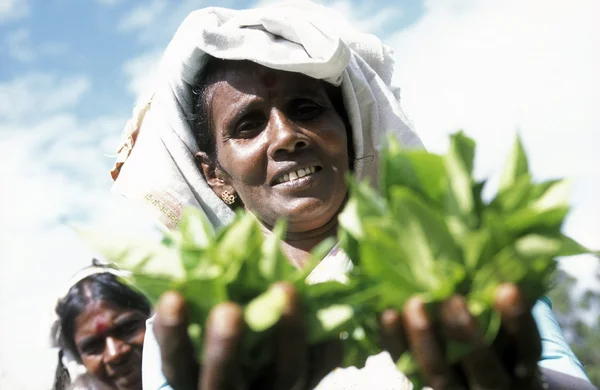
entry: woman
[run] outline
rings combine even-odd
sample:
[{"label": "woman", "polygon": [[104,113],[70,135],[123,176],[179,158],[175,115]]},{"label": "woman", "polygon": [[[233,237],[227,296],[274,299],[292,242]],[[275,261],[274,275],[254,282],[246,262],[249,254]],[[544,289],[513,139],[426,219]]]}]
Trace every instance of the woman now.
[{"label": "woman", "polygon": [[[56,308],[57,319],[53,332],[53,338],[60,349],[59,359],[54,386],[54,390],[73,388],[88,388],[130,390],[138,390],[142,389],[141,376],[141,366],[143,342],[145,333],[145,321],[150,317],[151,311],[150,304],[144,296],[125,285],[117,279],[124,274],[116,270],[96,262],[92,266],[85,268],[77,273],[72,279],[67,292],[60,298]],[[83,375],[70,384],[70,374],[66,367],[75,365],[70,371],[84,371]]]},{"label": "woman", "polygon": [[[243,207],[258,217],[267,236],[278,218],[287,218],[289,232],[282,245],[290,261],[302,268],[311,249],[323,239],[336,235],[336,218],[347,196],[345,176],[348,172],[363,180],[377,178],[378,151],[385,133],[394,133],[405,147],[422,147],[400,108],[397,90],[391,86],[393,63],[390,50],[375,37],[355,31],[336,14],[325,8],[304,2],[280,4],[261,9],[240,11],[212,8],[193,12],[182,24],[167,49],[153,97],[138,107],[129,123],[113,174],[115,191],[150,204],[163,224],[175,228],[183,206],[192,204],[203,209],[215,227],[229,222],[235,207]],[[228,302],[213,309],[206,328],[203,367],[198,367],[187,335],[185,303],[175,292],[162,296],[145,343],[144,388],[204,389],[241,388],[280,389],[309,389],[326,376],[318,388],[402,389],[407,383],[386,352],[370,359],[364,369],[337,370],[327,375],[340,362],[340,352],[335,344],[309,348],[305,345],[302,315],[292,287],[278,284],[288,298],[286,313],[276,328],[273,365],[252,384],[241,376],[236,352],[244,329],[240,307]],[[496,305],[503,317],[504,344],[492,349],[481,345],[481,333],[460,296],[443,303],[437,316],[448,336],[473,345],[475,351],[456,366],[447,366],[431,318],[418,298],[410,300],[403,313],[389,311],[382,314],[382,344],[394,358],[409,347],[428,383],[436,389],[542,389],[538,366],[542,341],[535,320],[542,330],[552,324],[553,317],[546,303],[540,303],[531,315],[532,302],[525,302],[516,286],[509,285],[498,288]],[[549,341],[561,347],[557,356],[566,375],[543,369],[549,388],[588,387],[583,370],[558,333]],[[310,274],[309,283],[341,277],[350,261],[336,249]],[[547,355],[540,364],[548,364]]]}]

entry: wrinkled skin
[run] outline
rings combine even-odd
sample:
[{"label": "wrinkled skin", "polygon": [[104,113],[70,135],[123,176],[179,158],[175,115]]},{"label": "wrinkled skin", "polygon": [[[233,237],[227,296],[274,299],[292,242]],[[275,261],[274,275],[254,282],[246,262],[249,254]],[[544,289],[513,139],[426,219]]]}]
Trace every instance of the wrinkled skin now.
[{"label": "wrinkled skin", "polygon": [[74,341],[81,359],[89,374],[106,384],[120,390],[142,390],[141,365],[146,315],[140,311],[119,308],[114,305],[101,301],[89,303],[84,311],[77,316],[75,323]]},{"label": "wrinkled skin", "polygon": [[[270,70],[258,65],[241,62],[222,71],[209,93],[212,129],[216,145],[216,159],[199,153],[200,167],[216,194],[228,191],[238,195],[244,206],[262,220],[266,234],[279,216],[289,217],[292,233],[282,245],[293,263],[301,266],[312,248],[324,238],[335,234],[335,218],[343,204],[347,189],[343,179],[348,169],[348,142],[341,118],[333,110],[321,83],[302,75]],[[411,349],[427,382],[436,389],[464,389],[533,390],[542,389],[537,365],[540,355],[540,338],[530,310],[531,303],[525,302],[515,285],[499,287],[496,297],[496,308],[502,315],[503,344],[488,348],[482,345],[482,333],[467,309],[463,297],[454,297],[439,306],[438,325],[425,313],[423,303],[416,298],[409,301],[403,312],[385,311],[382,315],[382,346],[395,358],[407,349]],[[164,294],[158,304],[154,330],[161,350],[163,373],[175,390],[262,389],[296,390],[313,388],[327,373],[340,364],[342,355],[339,344],[333,343],[311,348],[307,346],[303,319],[294,288],[285,284],[280,284],[287,298],[285,314],[276,327],[273,343],[273,364],[253,384],[243,377],[238,354],[244,331],[242,309],[234,303],[223,303],[212,310],[206,329],[202,368],[197,364],[192,345],[187,334],[187,313],[182,296],[171,292]],[[455,366],[446,365],[439,337],[440,331],[474,347],[472,353]],[[276,180],[282,168],[318,164],[322,173],[294,186],[278,186]],[[314,91],[307,98],[306,86]]]}]

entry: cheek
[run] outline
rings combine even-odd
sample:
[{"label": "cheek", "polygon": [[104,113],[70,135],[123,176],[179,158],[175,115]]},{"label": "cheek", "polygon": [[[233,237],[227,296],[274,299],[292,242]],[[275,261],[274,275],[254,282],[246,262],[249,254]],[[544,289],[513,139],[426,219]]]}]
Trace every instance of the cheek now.
[{"label": "cheek", "polygon": [[141,329],[139,332],[130,339],[130,343],[132,347],[142,349],[143,347],[144,340],[145,334],[145,329]]},{"label": "cheek", "polygon": [[233,180],[233,186],[259,186],[265,183],[266,175],[267,154],[265,141],[263,140],[264,136],[260,136],[251,140],[231,140],[221,148],[221,152],[219,155],[219,161],[222,167]]},{"label": "cheek", "polygon": [[320,144],[324,147],[326,153],[335,161],[334,164],[341,170],[347,171],[349,169],[350,159],[349,146],[352,140],[348,138],[348,134],[342,121],[338,118],[334,126],[323,126],[323,130],[319,133],[321,138]]},{"label": "cheek", "polygon": [[86,369],[89,373],[100,378],[104,377],[103,356],[101,353],[100,355],[95,355],[91,356],[87,355],[82,357],[82,362]]}]

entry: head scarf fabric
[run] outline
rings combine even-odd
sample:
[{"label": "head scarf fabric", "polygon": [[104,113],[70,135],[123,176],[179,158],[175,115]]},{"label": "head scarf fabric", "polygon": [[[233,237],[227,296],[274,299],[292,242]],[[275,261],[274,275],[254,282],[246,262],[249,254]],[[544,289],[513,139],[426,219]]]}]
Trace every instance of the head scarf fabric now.
[{"label": "head scarf fabric", "polygon": [[379,153],[387,133],[393,133],[405,148],[423,147],[399,105],[399,90],[391,85],[393,66],[392,51],[375,36],[356,31],[336,11],[305,1],[288,1],[265,7],[246,10],[234,10],[222,8],[207,8],[193,12],[184,20],[164,53],[153,95],[138,105],[123,134],[123,141],[112,176],[115,182],[112,190],[137,200],[143,200],[153,206],[160,221],[171,229],[177,226],[182,209],[187,205],[199,206],[216,227],[226,224],[233,216],[233,212],[208,186],[194,159],[198,148],[191,125],[194,81],[211,57],[229,60],[249,60],[273,69],[300,73],[340,86],[345,106],[351,126],[355,153],[354,172],[358,179],[375,179],[378,174]]}]

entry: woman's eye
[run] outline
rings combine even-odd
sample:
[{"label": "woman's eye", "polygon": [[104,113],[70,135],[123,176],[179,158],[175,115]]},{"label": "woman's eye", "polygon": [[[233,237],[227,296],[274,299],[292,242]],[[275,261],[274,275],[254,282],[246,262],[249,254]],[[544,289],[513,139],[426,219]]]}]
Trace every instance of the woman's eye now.
[{"label": "woman's eye", "polygon": [[247,121],[249,122],[244,122],[240,124],[237,128],[237,132],[240,133],[252,131],[256,130],[262,126],[264,122],[260,121]]},{"label": "woman's eye", "polygon": [[266,121],[263,115],[257,113],[245,116],[237,125],[235,129],[235,134],[242,137],[248,137],[253,135],[260,131],[263,127]]},{"label": "woman's eye", "polygon": [[302,103],[297,105],[294,109],[294,115],[297,119],[304,120],[308,120],[312,119],[316,117],[320,114],[322,110],[320,106],[313,104]]},{"label": "woman's eye", "polygon": [[85,344],[82,348],[82,352],[87,355],[96,355],[102,353],[104,350],[104,341],[103,339],[99,339]]},{"label": "woman's eye", "polygon": [[114,333],[115,333],[115,337],[122,339],[126,339],[138,333],[143,327],[143,323],[140,323],[137,321],[129,323],[125,324],[124,324],[117,329]]}]

